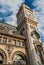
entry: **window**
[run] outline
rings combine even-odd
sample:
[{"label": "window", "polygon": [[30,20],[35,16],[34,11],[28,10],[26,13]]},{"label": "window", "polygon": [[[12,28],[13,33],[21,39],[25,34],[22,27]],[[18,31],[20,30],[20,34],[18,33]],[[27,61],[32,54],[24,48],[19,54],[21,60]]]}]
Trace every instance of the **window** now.
[{"label": "window", "polygon": [[20,42],[18,41],[16,41],[16,46],[20,46]]},{"label": "window", "polygon": [[13,59],[13,64],[18,65],[16,64],[21,65],[26,65],[26,61],[25,61],[24,57],[18,54],[16,54]]},{"label": "window", "polygon": [[40,37],[39,33],[35,30],[31,32],[31,36],[35,39],[40,38]]},{"label": "window", "polygon": [[16,45],[16,40],[13,40],[13,44]]},{"label": "window", "polygon": [[7,43],[7,38],[4,37],[2,40],[2,43]]},{"label": "window", "polygon": [[24,42],[22,41],[16,40],[14,40],[12,41],[13,45],[17,46],[21,46],[21,47],[25,46]]},{"label": "window", "polygon": [[1,54],[0,55],[0,64],[3,64],[3,58]]},{"label": "window", "polygon": [[20,47],[21,45],[22,47],[26,45],[25,44],[22,40],[20,43]]}]

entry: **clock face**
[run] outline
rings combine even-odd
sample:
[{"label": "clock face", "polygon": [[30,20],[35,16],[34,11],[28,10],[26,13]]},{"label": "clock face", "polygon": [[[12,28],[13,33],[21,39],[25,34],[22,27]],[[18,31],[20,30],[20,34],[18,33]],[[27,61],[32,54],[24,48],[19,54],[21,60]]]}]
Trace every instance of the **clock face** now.
[{"label": "clock face", "polygon": [[27,11],[26,15],[31,18],[33,19],[33,17],[34,17],[32,13],[28,12]]}]

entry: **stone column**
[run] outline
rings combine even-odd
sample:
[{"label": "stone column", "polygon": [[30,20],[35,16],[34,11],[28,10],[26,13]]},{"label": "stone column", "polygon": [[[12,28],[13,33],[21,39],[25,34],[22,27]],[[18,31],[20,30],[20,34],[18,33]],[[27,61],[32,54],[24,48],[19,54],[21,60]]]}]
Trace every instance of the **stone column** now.
[{"label": "stone column", "polygon": [[43,65],[44,63],[44,56],[43,51],[41,51],[42,59]]},{"label": "stone column", "polygon": [[26,26],[27,30],[26,36],[27,40],[27,46],[29,57],[30,61],[30,65],[38,65],[37,60],[36,62],[37,58],[36,60],[36,54],[34,46],[31,40],[30,29],[28,21]]}]

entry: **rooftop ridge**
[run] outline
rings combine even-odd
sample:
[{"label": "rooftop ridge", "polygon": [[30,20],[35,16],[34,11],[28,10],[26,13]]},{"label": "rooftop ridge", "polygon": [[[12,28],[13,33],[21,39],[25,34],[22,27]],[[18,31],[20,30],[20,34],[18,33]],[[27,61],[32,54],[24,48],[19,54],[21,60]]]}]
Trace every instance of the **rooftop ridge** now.
[{"label": "rooftop ridge", "polygon": [[16,26],[12,25],[5,22],[0,22],[0,23],[8,25],[14,27],[18,27]]}]

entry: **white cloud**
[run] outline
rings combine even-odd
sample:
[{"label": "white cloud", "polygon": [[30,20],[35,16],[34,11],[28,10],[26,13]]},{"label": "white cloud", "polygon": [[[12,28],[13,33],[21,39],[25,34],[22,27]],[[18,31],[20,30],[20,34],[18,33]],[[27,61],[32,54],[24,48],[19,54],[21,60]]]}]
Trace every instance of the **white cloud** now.
[{"label": "white cloud", "polygon": [[0,20],[2,20],[2,17],[0,17]]},{"label": "white cloud", "polygon": [[6,18],[6,23],[13,25],[15,25],[16,27],[17,23],[16,15],[12,14],[14,15],[10,15],[12,16]]},{"label": "white cloud", "polygon": [[43,25],[44,27],[44,0],[36,0],[32,3],[35,7],[34,9],[36,12],[36,14],[38,22],[39,31],[44,34],[44,32],[41,28]]},{"label": "white cloud", "polygon": [[0,13],[1,12],[5,13],[7,11],[4,9],[0,9]]},{"label": "white cloud", "polygon": [[[16,25],[16,20],[17,22],[16,16],[16,12],[17,14],[19,7],[22,5],[20,4],[24,2],[24,0],[0,0],[0,4],[9,5],[7,6],[11,7],[11,10],[13,13],[14,14],[9,17],[5,19],[7,19],[6,22],[12,25]],[[5,10],[4,11],[5,13]],[[2,10],[2,12],[3,12],[3,11]]]}]

